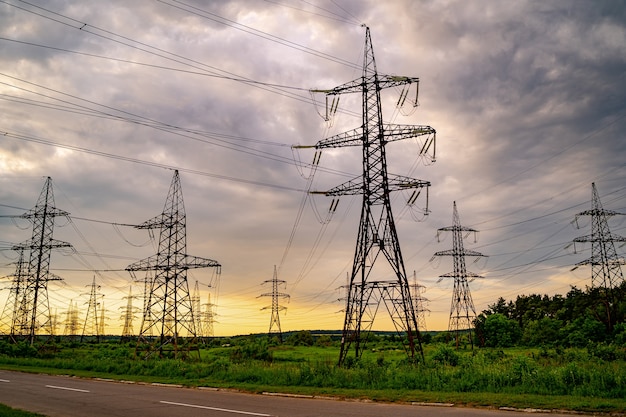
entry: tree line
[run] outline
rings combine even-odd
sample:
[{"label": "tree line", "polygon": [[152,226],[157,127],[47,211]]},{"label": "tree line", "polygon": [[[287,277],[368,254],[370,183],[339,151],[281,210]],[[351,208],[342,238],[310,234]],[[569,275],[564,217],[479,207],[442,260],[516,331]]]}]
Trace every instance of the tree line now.
[{"label": "tree line", "polygon": [[476,342],[481,346],[491,347],[534,346],[586,347],[592,344],[603,343],[626,347],[626,281],[619,286],[609,289],[598,287],[588,287],[584,290],[574,287],[564,296],[559,294],[552,296],[535,294],[529,295],[518,295],[515,301],[507,301],[501,297],[476,317],[474,322]]}]

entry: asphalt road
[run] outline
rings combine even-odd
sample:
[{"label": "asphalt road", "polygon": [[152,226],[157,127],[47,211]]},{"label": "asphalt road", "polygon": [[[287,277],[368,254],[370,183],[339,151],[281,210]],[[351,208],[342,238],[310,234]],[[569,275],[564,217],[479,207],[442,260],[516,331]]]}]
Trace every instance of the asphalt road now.
[{"label": "asphalt road", "polygon": [[328,399],[287,397],[271,395],[255,395],[219,390],[186,388],[148,384],[128,383],[91,379],[0,371],[0,402],[12,407],[39,413],[52,417],[236,417],[256,416],[261,417],[379,417],[383,416],[404,417],[414,416],[427,417],[474,417],[478,416],[513,417],[520,414],[516,412],[433,406],[369,403]]}]

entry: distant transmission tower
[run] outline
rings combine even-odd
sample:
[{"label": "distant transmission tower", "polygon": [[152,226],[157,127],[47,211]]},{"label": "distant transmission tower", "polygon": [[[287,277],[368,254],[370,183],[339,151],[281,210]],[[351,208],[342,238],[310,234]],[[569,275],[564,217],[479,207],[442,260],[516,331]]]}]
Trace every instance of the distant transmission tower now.
[{"label": "distant transmission tower", "polygon": [[[362,175],[328,191],[319,193],[328,196],[363,195],[360,221],[354,258],[350,278],[340,354],[338,363],[341,367],[353,345],[356,359],[360,358],[364,349],[377,312],[379,303],[383,301],[398,333],[407,341],[405,348],[410,360],[415,360],[416,342],[419,355],[424,359],[420,336],[391,206],[390,191],[416,189],[410,199],[414,201],[421,190],[430,186],[429,182],[412,178],[388,174],[387,167],[386,145],[390,142],[425,136],[426,140],[421,147],[420,155],[427,155],[431,147],[434,154],[435,130],[429,126],[387,124],[383,122],[381,98],[381,90],[388,88],[403,88],[398,105],[403,104],[412,85],[417,88],[419,79],[414,77],[383,75],[377,72],[369,27],[366,27],[364,58],[362,77],[329,90],[311,90],[333,96],[331,112],[336,109],[335,96],[348,93],[362,94],[362,125],[358,128],[323,140],[311,147],[318,149],[354,146],[361,147],[363,160]],[[376,261],[386,262],[387,270],[374,272]],[[393,276],[393,280],[384,280],[388,276]]]},{"label": "distant transmission tower", "polygon": [[99,314],[99,306],[98,299],[100,295],[98,292],[100,290],[100,286],[96,284],[95,275],[92,281],[87,311],[80,341],[83,342],[85,336],[95,336],[96,341],[100,342],[100,330],[98,312]]},{"label": "distant transmission tower", "polygon": [[215,318],[214,307],[215,305],[211,303],[211,293],[208,294],[208,299],[207,303],[203,304],[204,308],[201,312],[202,318],[202,323],[204,327],[202,331],[203,335],[207,338],[210,338],[214,336],[214,326]]},{"label": "distant transmission tower", "polygon": [[[219,263],[213,260],[187,255],[186,240],[186,217],[179,174],[176,169],[162,214],[137,226],[137,229],[160,229],[158,254],[132,264],[125,268],[132,274],[137,271],[154,271],[155,275],[149,283],[150,291],[145,302],[142,325],[139,336],[137,350],[145,349],[147,357],[158,351],[160,357],[169,352],[174,357],[185,356],[195,343],[197,335],[196,324],[187,278],[187,270],[193,268],[220,267]],[[156,340],[152,340],[151,334],[155,334]],[[184,347],[185,336],[188,338]]]},{"label": "distant transmission tower", "polygon": [[271,308],[271,317],[268,335],[276,335],[282,344],[282,332],[280,322],[279,311],[286,310],[286,306],[279,306],[279,298],[289,298],[290,296],[285,293],[279,292],[279,286],[287,282],[283,280],[278,280],[276,266],[274,266],[274,270],[273,279],[264,281],[263,283],[272,283],[272,293],[264,293],[257,297],[271,297],[272,301],[271,307],[265,307],[261,309],[263,310]]},{"label": "distant transmission tower", "polygon": [[18,311],[19,305],[24,289],[26,273],[25,269],[24,252],[23,248],[19,250],[18,259],[16,263],[16,272],[9,277],[12,277],[11,285],[9,288],[9,292],[5,306],[0,317],[0,324],[3,334],[11,335],[16,334],[17,329],[13,329]]},{"label": "distant transmission tower", "polygon": [[130,341],[134,336],[133,320],[135,319],[135,314],[137,311],[133,306],[132,285],[129,289],[128,296],[122,298],[127,299],[127,303],[122,313],[121,318],[123,321],[123,327],[121,337],[121,342]]},{"label": "distant transmission tower", "polygon": [[444,251],[436,252],[433,256],[452,256],[454,268],[453,272],[444,274],[440,276],[439,282],[444,278],[453,278],[454,282],[448,330],[454,333],[457,349],[462,333],[467,333],[473,350],[472,330],[473,322],[476,317],[476,313],[469,287],[469,282],[475,278],[483,278],[472,272],[466,270],[465,256],[481,257],[485,255],[475,251],[464,249],[463,244],[464,234],[469,233],[477,234],[477,230],[470,228],[461,226],[456,204],[454,201],[453,206],[453,226],[446,227],[438,229],[438,232],[448,231],[452,232],[453,240],[453,249]]},{"label": "distant transmission tower", "polygon": [[427,330],[425,318],[425,313],[431,311],[424,306],[429,300],[422,296],[422,289],[425,288],[423,285],[418,284],[416,274],[414,270],[413,283],[411,284],[413,304],[417,321],[418,329],[421,331],[425,331]]},{"label": "distant transmission tower", "polygon": [[19,302],[12,326],[12,339],[17,340],[27,340],[32,346],[38,335],[44,335],[53,336],[53,331],[48,294],[48,282],[62,279],[50,273],[49,269],[52,249],[67,247],[72,247],[69,243],[53,239],[54,222],[56,217],[67,217],[70,213],[57,209],[54,205],[54,200],[51,177],[47,177],[43,188],[35,207],[19,217],[32,221],[33,226],[31,239],[24,243],[16,245],[13,249],[19,251],[29,250],[29,260],[24,282],[24,290]]},{"label": "distant transmission tower", "polygon": [[76,339],[79,327],[78,317],[79,315],[78,309],[72,299],[70,303],[66,313],[66,317],[64,331],[64,335],[68,337],[69,340],[74,340]]},{"label": "distant transmission tower", "polygon": [[615,242],[626,242],[626,237],[611,234],[608,224],[608,218],[624,214],[613,211],[603,209],[595,184],[592,182],[592,208],[577,214],[576,219],[581,216],[591,216],[592,230],[591,235],[576,238],[573,242],[591,242],[591,257],[584,261],[577,263],[574,269],[582,265],[591,265],[591,287],[599,290],[605,301],[606,319],[605,324],[610,332],[617,320],[619,302],[621,301],[619,294],[615,289],[623,283],[624,279],[621,267],[624,263],[624,259],[619,257],[615,249]]}]

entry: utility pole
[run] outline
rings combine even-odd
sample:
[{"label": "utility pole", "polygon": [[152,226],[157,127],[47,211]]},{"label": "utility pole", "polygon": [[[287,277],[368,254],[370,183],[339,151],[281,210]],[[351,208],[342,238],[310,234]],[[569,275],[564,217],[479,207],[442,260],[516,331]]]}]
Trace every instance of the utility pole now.
[{"label": "utility pole", "polygon": [[19,217],[32,221],[33,226],[31,239],[12,248],[18,251],[29,250],[29,260],[24,282],[24,291],[19,302],[19,306],[12,325],[12,338],[26,340],[33,345],[38,335],[47,333],[51,339],[53,332],[50,308],[48,296],[48,283],[52,281],[58,281],[62,279],[49,271],[52,249],[71,247],[69,243],[53,239],[54,221],[56,217],[68,217],[69,213],[54,207],[54,199],[52,187],[52,179],[48,176],[35,207]]},{"label": "utility pole", "polygon": [[272,293],[264,293],[257,297],[271,297],[272,301],[271,307],[263,307],[262,310],[271,308],[271,317],[268,336],[275,334],[279,339],[280,343],[282,343],[282,332],[280,322],[279,311],[286,310],[286,306],[279,306],[279,298],[290,298],[289,294],[279,292],[279,285],[286,285],[286,281],[282,280],[278,280],[276,266],[274,266],[274,270],[273,279],[264,281],[263,284],[272,283]]},{"label": "utility pole", "polygon": [[[417,89],[419,79],[414,77],[383,75],[377,72],[369,27],[366,28],[363,70],[360,78],[329,90],[311,90],[322,93],[337,99],[341,94],[356,93],[362,95],[362,125],[355,129],[321,140],[311,148],[319,149],[356,146],[362,149],[362,175],[325,192],[313,192],[327,196],[358,195],[363,196],[356,246],[350,277],[338,366],[343,366],[350,350],[354,347],[354,357],[358,360],[364,350],[380,301],[384,302],[397,333],[408,341],[404,346],[410,360],[414,362],[416,349],[423,360],[421,341],[407,277],[391,206],[390,192],[414,189],[413,202],[422,189],[430,187],[430,182],[388,173],[386,146],[391,142],[420,137],[425,137],[419,155],[427,155],[431,150],[434,161],[435,130],[429,126],[388,124],[383,122],[381,92],[385,88],[404,88],[398,103],[403,104],[412,85]],[[382,273],[379,267],[382,262],[386,268]],[[393,280],[385,280],[384,276],[393,276]],[[336,110],[336,104],[332,104],[332,111]],[[417,91],[414,106],[417,107]]]},{"label": "utility pole", "polygon": [[99,296],[98,291],[100,290],[100,286],[96,284],[96,280],[94,276],[92,281],[89,300],[88,305],[86,316],[80,341],[83,342],[84,337],[87,335],[95,336],[98,343],[100,339],[100,327],[98,321],[98,302],[97,300]]},{"label": "utility pole", "polygon": [[[173,178],[162,214],[135,227],[139,229],[160,229],[158,253],[155,255],[132,264],[125,269],[133,275],[137,271],[154,271],[155,275],[149,282],[150,289],[145,303],[142,324],[138,340],[137,351],[144,350],[146,358],[156,352],[161,356],[185,357],[190,349],[197,349],[195,345],[197,333],[187,277],[187,270],[194,268],[221,267],[217,261],[188,255],[186,247],[186,217],[179,174],[176,169]],[[156,330],[156,340],[151,340],[152,329]],[[186,334],[187,340],[183,339]]]},{"label": "utility pole", "polygon": [[475,278],[482,278],[482,277],[466,270],[465,256],[472,256],[479,257],[486,256],[481,253],[475,251],[464,249],[463,240],[463,235],[468,232],[476,234],[477,230],[467,227],[461,226],[456,204],[454,201],[453,206],[453,225],[451,226],[438,229],[438,234],[444,231],[448,231],[452,232],[453,240],[453,249],[449,250],[436,252],[433,256],[452,256],[454,268],[453,272],[444,274],[440,276],[439,282],[444,278],[454,278],[454,283],[450,314],[448,331],[454,333],[456,342],[456,346],[458,350],[461,334],[467,332],[473,350],[472,330],[473,322],[476,317],[476,313],[469,287],[469,282]]},{"label": "utility pole", "polygon": [[591,265],[591,287],[599,292],[603,302],[606,314],[604,321],[610,333],[617,322],[619,304],[622,298],[616,290],[624,281],[621,267],[624,263],[624,259],[619,257],[615,249],[615,242],[626,242],[626,237],[615,235],[610,232],[608,221],[609,217],[625,214],[603,209],[595,184],[592,182],[592,208],[576,214],[576,222],[579,216],[591,216],[592,230],[591,235],[575,238],[573,242],[591,242],[591,257],[575,265],[574,269],[582,265]]}]

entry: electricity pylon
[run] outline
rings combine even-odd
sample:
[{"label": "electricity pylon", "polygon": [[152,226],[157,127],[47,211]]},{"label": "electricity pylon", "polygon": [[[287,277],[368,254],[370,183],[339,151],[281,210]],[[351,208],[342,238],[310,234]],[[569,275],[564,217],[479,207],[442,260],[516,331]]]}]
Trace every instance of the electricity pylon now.
[{"label": "electricity pylon", "polygon": [[94,336],[99,343],[100,335],[101,337],[98,313],[98,308],[99,304],[98,301],[100,286],[96,284],[96,280],[94,275],[92,282],[90,292],[90,296],[82,334],[80,340],[82,342],[86,335]]},{"label": "electricity pylon", "polygon": [[135,314],[137,311],[133,306],[132,300],[133,300],[132,290],[132,286],[130,286],[128,296],[122,298],[127,299],[127,303],[122,313],[121,318],[123,321],[123,327],[121,337],[121,342],[130,341],[134,336],[133,320],[135,319]]},{"label": "electricity pylon", "polygon": [[215,318],[214,307],[215,305],[211,303],[211,295],[209,292],[207,303],[203,304],[205,308],[201,313],[203,327],[202,332],[205,338],[210,338],[214,336],[214,326]]},{"label": "electricity pylon", "polygon": [[[355,129],[322,140],[312,147],[317,149],[359,146],[362,150],[362,175],[325,192],[313,192],[327,196],[358,195],[363,196],[356,248],[350,278],[338,365],[342,366],[352,346],[356,359],[360,358],[365,347],[380,301],[384,302],[397,333],[403,333],[407,341],[405,349],[411,361],[415,360],[416,342],[419,355],[424,359],[420,336],[391,206],[390,191],[415,189],[413,199],[421,189],[429,187],[430,182],[402,176],[388,174],[386,145],[391,142],[424,136],[425,140],[419,155],[427,155],[431,148],[434,155],[435,130],[429,126],[388,124],[383,122],[381,98],[381,89],[403,87],[407,93],[411,85],[418,85],[419,79],[414,77],[383,75],[377,72],[369,27],[366,27],[364,58],[362,77],[329,90],[311,90],[333,96],[350,93],[360,93],[362,97],[362,125]],[[386,272],[375,271],[376,261],[386,262]],[[385,281],[384,276],[394,276],[392,280]],[[403,101],[407,94],[403,92],[399,101]],[[370,300],[376,301],[375,309]]]},{"label": "electricity pylon", "polygon": [[77,335],[79,327],[78,319],[79,314],[78,309],[73,300],[70,300],[70,304],[66,313],[66,319],[64,325],[64,335],[68,337],[69,340],[74,340]]},{"label": "electricity pylon", "polygon": [[[162,214],[135,227],[139,229],[160,229],[158,254],[132,264],[126,268],[133,276],[136,271],[154,271],[154,276],[149,283],[150,289],[145,303],[141,328],[138,340],[137,351],[146,349],[146,357],[158,352],[161,357],[169,351],[173,357],[183,357],[196,343],[197,331],[187,278],[187,270],[192,268],[221,267],[217,261],[188,255],[186,245],[186,217],[179,174],[176,169],[173,178]],[[156,340],[151,340],[152,329],[156,330]]]},{"label": "electricity pylon", "polygon": [[32,345],[38,336],[47,333],[49,337],[53,337],[53,331],[48,294],[48,282],[53,281],[58,281],[62,279],[49,271],[52,249],[67,247],[72,247],[69,243],[53,239],[54,222],[56,217],[68,217],[69,213],[54,207],[54,200],[51,177],[47,177],[46,181],[34,208],[19,217],[30,220],[33,225],[31,239],[23,243],[14,246],[13,250],[29,250],[29,260],[24,282],[24,291],[20,299],[12,327],[12,338],[26,340]]},{"label": "electricity pylon", "polygon": [[606,312],[606,319],[605,323],[609,331],[612,331],[617,318],[619,301],[619,292],[614,290],[623,283],[624,279],[621,267],[624,263],[624,259],[619,257],[615,249],[614,242],[626,242],[626,237],[611,234],[608,224],[608,217],[625,214],[603,209],[595,184],[592,182],[592,209],[577,213],[576,220],[581,216],[591,216],[592,230],[591,235],[575,238],[573,242],[591,242],[591,257],[576,264],[574,269],[582,265],[591,265],[591,286],[599,291],[603,299]]},{"label": "electricity pylon", "polygon": [[16,272],[9,277],[12,277],[11,285],[9,288],[9,293],[1,316],[0,317],[0,324],[3,334],[12,335],[16,333],[15,329],[13,329],[15,322],[15,318],[17,314],[22,294],[24,290],[26,272],[25,270],[24,251],[23,248],[19,251],[18,259],[15,264],[16,266]]},{"label": "electricity pylon", "polygon": [[486,255],[475,251],[465,249],[463,244],[464,234],[471,233],[478,233],[475,229],[461,226],[456,204],[454,201],[453,206],[453,225],[451,226],[438,229],[438,234],[444,231],[448,231],[452,232],[453,240],[453,249],[449,250],[436,252],[433,256],[453,256],[453,272],[440,275],[439,283],[444,278],[453,278],[454,280],[448,331],[454,333],[457,347],[458,349],[460,338],[462,333],[467,332],[473,350],[472,330],[473,322],[476,317],[476,313],[469,287],[469,282],[476,278],[483,278],[472,272],[466,270],[465,256],[481,257]]},{"label": "electricity pylon", "polygon": [[413,304],[417,321],[418,329],[421,331],[425,331],[427,330],[425,318],[425,312],[431,311],[424,306],[429,300],[422,296],[422,289],[425,287],[417,282],[416,272],[414,270],[413,282],[411,285],[412,290],[412,294]]},{"label": "electricity pylon", "polygon": [[256,298],[263,297],[271,297],[272,301],[271,307],[263,307],[262,310],[271,308],[271,317],[268,334],[271,338],[273,334],[278,336],[280,342],[282,343],[282,333],[280,321],[279,311],[286,310],[286,306],[279,306],[279,298],[290,298],[290,295],[279,291],[279,287],[282,283],[286,285],[286,281],[282,280],[278,280],[276,266],[274,266],[274,272],[272,280],[267,280],[263,282],[263,284],[272,283],[272,293],[263,293]]}]

